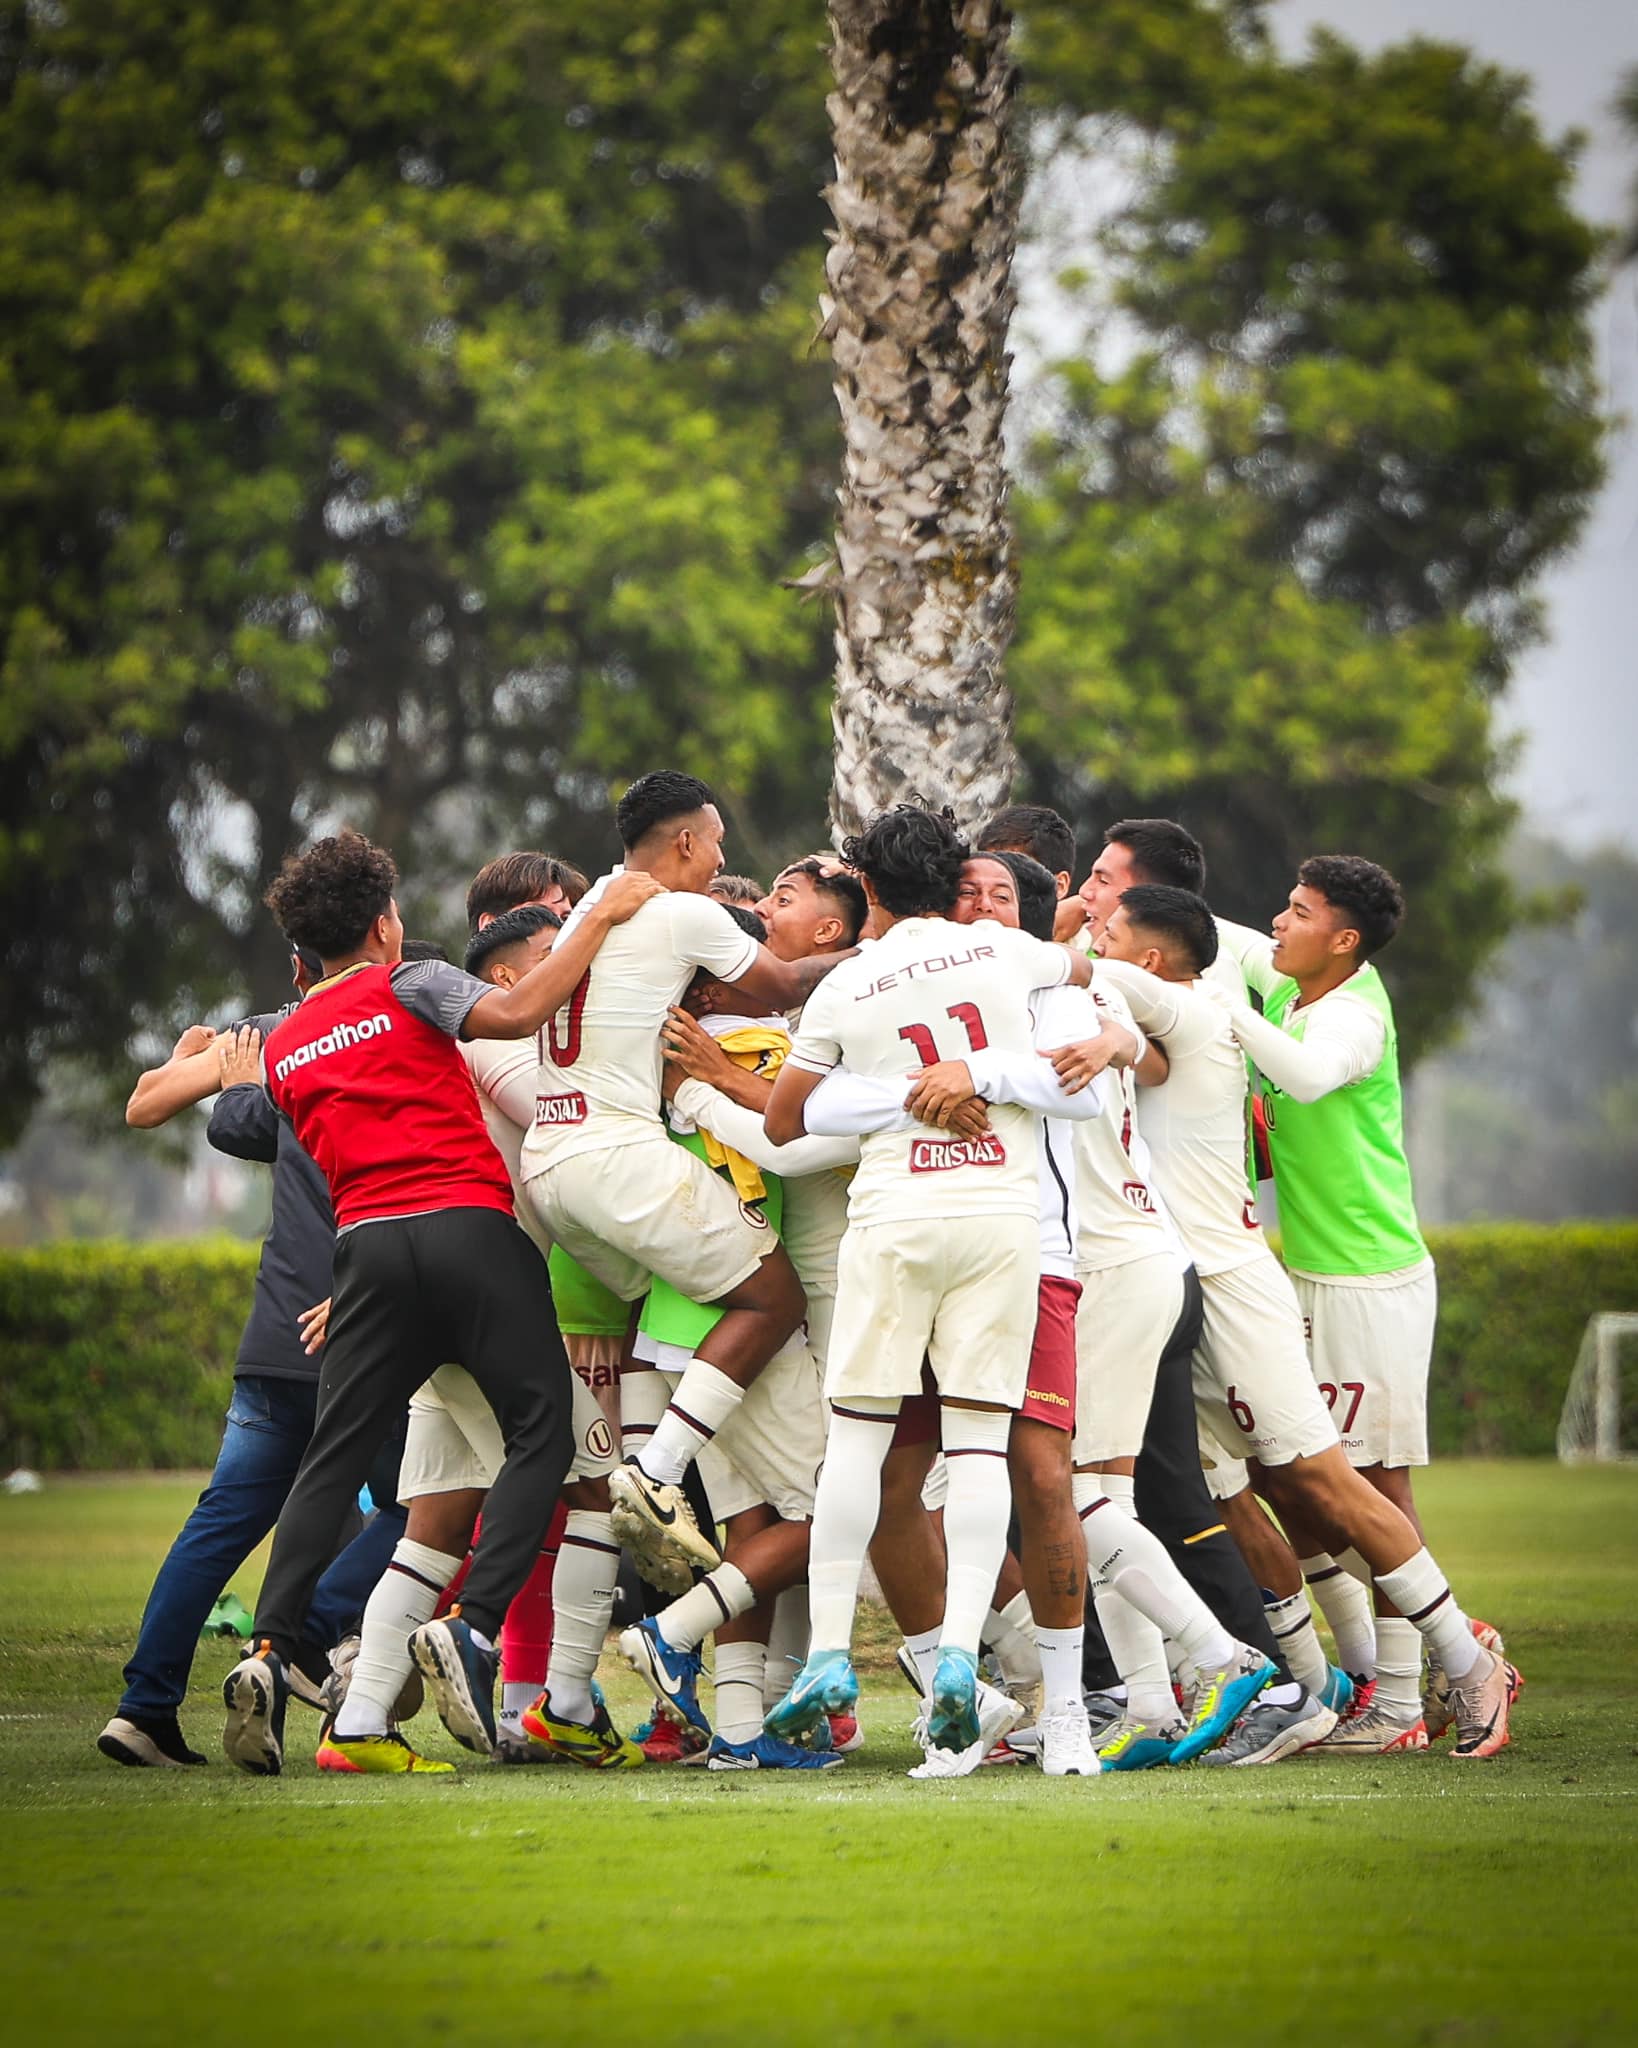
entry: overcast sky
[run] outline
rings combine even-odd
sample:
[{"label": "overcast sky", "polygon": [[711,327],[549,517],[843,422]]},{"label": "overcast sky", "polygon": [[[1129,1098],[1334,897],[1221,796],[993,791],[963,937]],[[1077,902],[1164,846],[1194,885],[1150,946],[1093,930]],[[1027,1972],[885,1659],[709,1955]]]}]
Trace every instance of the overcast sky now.
[{"label": "overcast sky", "polygon": [[[1516,786],[1533,819],[1579,848],[1617,837],[1638,851],[1638,265],[1628,265],[1596,312],[1601,372],[1612,409],[1630,416],[1609,442],[1610,478],[1578,549],[1544,581],[1550,613],[1548,641],[1520,665],[1503,716],[1527,738]],[[1486,57],[1532,76],[1537,116],[1553,136],[1575,127],[1588,132],[1577,193],[1584,213],[1605,224],[1629,219],[1638,153],[1622,134],[1610,108],[1620,75],[1638,63],[1638,11],[1629,0],[1279,0],[1272,17],[1285,46],[1299,50],[1314,25],[1328,26],[1366,48],[1419,35],[1465,43]]]}]

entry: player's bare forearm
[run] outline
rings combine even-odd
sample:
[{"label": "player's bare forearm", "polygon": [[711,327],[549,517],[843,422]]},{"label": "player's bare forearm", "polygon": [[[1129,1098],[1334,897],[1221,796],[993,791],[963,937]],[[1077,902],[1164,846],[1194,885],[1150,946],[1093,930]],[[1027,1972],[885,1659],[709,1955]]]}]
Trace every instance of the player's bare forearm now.
[{"label": "player's bare forearm", "polygon": [[762,946],[747,972],[731,985],[778,1009],[788,1010],[800,1007],[819,984],[843,959],[851,957],[857,949],[811,956],[795,961],[784,961]]},{"label": "player's bare forearm", "polygon": [[195,1052],[172,1058],[158,1068],[147,1070],[139,1078],[126,1105],[125,1121],[132,1128],[158,1128],[184,1109],[215,1093],[220,1085],[220,1068],[214,1041]]},{"label": "player's bare forearm", "polygon": [[764,1128],[770,1142],[777,1146],[786,1145],[806,1134],[804,1111],[807,1099],[819,1085],[824,1077],[787,1063],[776,1078],[764,1114]]}]

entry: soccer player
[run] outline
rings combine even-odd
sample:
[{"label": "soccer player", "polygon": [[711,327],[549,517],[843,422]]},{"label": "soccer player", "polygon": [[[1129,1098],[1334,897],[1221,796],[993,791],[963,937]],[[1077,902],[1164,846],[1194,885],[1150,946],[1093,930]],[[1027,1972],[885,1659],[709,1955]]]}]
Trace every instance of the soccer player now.
[{"label": "soccer player", "polygon": [[1059,813],[1046,806],[1021,804],[1007,807],[991,818],[975,840],[974,852],[1013,853],[1037,862],[1053,876],[1056,900],[1053,937],[1064,944],[1074,939],[1086,922],[1086,907],[1074,891],[1076,841],[1073,829]]},{"label": "soccer player", "polygon": [[[1165,886],[1203,896],[1206,876],[1205,854],[1197,838],[1182,825],[1171,819],[1122,820],[1106,829],[1104,846],[1078,893],[1086,912],[1086,936],[1095,949],[1105,926],[1125,890],[1135,886]],[[1246,989],[1237,954],[1247,941],[1255,944],[1262,935],[1226,920],[1214,919],[1221,943],[1217,954],[1205,972],[1205,978],[1243,1001]]]},{"label": "soccer player", "polygon": [[[1415,1624],[1451,1681],[1459,1758],[1487,1758],[1505,1746],[1516,1676],[1502,1658],[1477,1642],[1443,1575],[1403,1513],[1362,1479],[1343,1454],[1334,1423],[1310,1372],[1292,1286],[1266,1244],[1246,1190],[1244,1155],[1246,1078],[1243,1058],[1218,1004],[1193,987],[1216,955],[1217,931],[1207,904],[1192,892],[1150,885],[1126,891],[1104,925],[1099,951],[1144,1030],[1163,1039],[1170,1064],[1167,1082],[1141,1097],[1139,1115],[1162,1193],[1200,1272],[1204,1302],[1203,1336],[1196,1360],[1196,1401],[1208,1433],[1221,1446],[1242,1446],[1272,1504],[1309,1526],[1342,1533],[1369,1565],[1376,1587]],[[1254,1707],[1217,1755],[1224,1763],[1251,1762],[1272,1744],[1302,1747],[1311,1739],[1313,1699],[1289,1701],[1277,1692]],[[1283,1608],[1300,1604],[1302,1625],[1312,1632],[1300,1576],[1296,1591],[1270,1615],[1277,1638],[1289,1641]],[[1319,1690],[1299,1666],[1297,1677]]]},{"label": "soccer player", "polygon": [[[1027,1111],[996,1109],[986,1138],[895,1131],[867,1137],[852,1187],[826,1381],[832,1424],[815,1510],[809,1577],[813,1648],[789,1693],[768,1715],[768,1732],[789,1739],[827,1715],[850,1711],[858,1692],[848,1652],[860,1568],[877,1519],[881,1469],[902,1399],[919,1389],[924,1356],[938,1385],[950,1481],[946,1520],[947,1572],[942,1644],[931,1690],[929,1738],[935,1747],[967,1749],[978,1737],[975,1656],[1005,1547],[1008,1495],[1005,1455],[1013,1412],[1024,1400],[1040,1270],[1035,1128]],[[843,848],[870,901],[878,938],[810,1000],[764,1119],[777,1144],[802,1135],[806,1099],[835,1066],[908,1084],[946,1046],[1032,1052],[1029,991],[1090,978],[1084,960],[1000,926],[967,936],[951,923],[967,849],[948,817],[904,805],[885,814]]]},{"label": "soccer player", "polygon": [[[635,781],[615,809],[628,874],[645,874],[664,887],[598,955],[543,1034],[535,1122],[524,1148],[522,1170],[529,1197],[549,1234],[623,1300],[638,1300],[658,1274],[688,1298],[724,1311],[676,1386],[645,1445],[612,1475],[616,1533],[655,1582],[685,1588],[690,1565],[716,1566],[716,1546],[698,1529],[680,1484],[684,1469],[739,1405],[748,1386],[801,1322],[805,1299],[793,1268],[765,1221],[699,1158],[669,1140],[660,1118],[661,1025],[700,967],[771,1009],[798,1005],[835,964],[829,956],[787,963],[747,934],[704,892],[722,867],[723,822],[707,785],[689,776],[658,770]],[[559,950],[621,877],[608,876],[594,886],[565,924]]]},{"label": "soccer player", "polygon": [[474,935],[507,910],[535,904],[553,912],[560,920],[565,918],[590,888],[587,877],[571,863],[538,851],[517,851],[497,857],[481,868],[468,888],[465,903],[469,932]]},{"label": "soccer player", "polygon": [[[1311,1361],[1351,1462],[1415,1524],[1410,1468],[1427,1463],[1426,1397],[1437,1310],[1436,1272],[1419,1228],[1403,1138],[1403,1117],[1393,1005],[1373,959],[1399,931],[1404,898],[1392,875],[1367,859],[1325,854],[1303,862],[1285,910],[1273,920],[1274,945],[1242,956],[1241,964],[1264,999],[1263,1015],[1242,1003],[1229,1013],[1235,1036],[1257,1066],[1267,1148],[1279,1201],[1283,1253],[1305,1320]],[[1420,1688],[1422,1643],[1413,1626],[1379,1596],[1370,1671],[1375,1683],[1370,1703],[1331,1737],[1328,1749],[1384,1750],[1429,1733]],[[1309,1540],[1301,1566],[1336,1628],[1327,1595],[1355,1559],[1340,1565]],[[1449,1721],[1443,1685],[1433,1686],[1428,1705],[1441,1733]]]},{"label": "soccer player", "polygon": [[713,879],[706,893],[714,900],[727,905],[754,909],[766,893],[759,883],[748,877],[739,875],[720,874]]},{"label": "soccer player", "polygon": [[[413,1396],[399,1492],[409,1509],[408,1528],[365,1611],[362,1641],[346,1695],[318,1751],[319,1768],[357,1772],[447,1771],[416,1756],[391,1725],[392,1705],[411,1666],[408,1638],[434,1616],[441,1594],[458,1572],[487,1493],[504,1461],[504,1442],[493,1412],[464,1368],[445,1364]],[[610,1536],[607,1476],[616,1462],[612,1430],[590,1390],[577,1374],[571,1385],[574,1454],[562,1495],[568,1516],[554,1552],[544,1552],[523,1592],[510,1605],[500,1635],[502,1706],[494,1755],[504,1760],[554,1754],[594,1769],[637,1766],[642,1754],[614,1728],[593,1676],[612,1612],[619,1549]],[[479,1101],[491,1138],[513,1177],[514,1211],[531,1237],[531,1216],[516,1180],[516,1163],[534,1094],[534,1057],[528,1041],[463,1040],[460,1053],[480,1086]],[[466,970],[502,990],[513,988],[549,950],[560,924],[552,911],[532,905],[500,914],[475,934],[467,951]],[[527,1702],[508,1697],[509,1642],[520,1604],[538,1577],[550,1583],[552,1622],[545,1685],[530,1687]],[[543,1259],[550,1247],[534,1239]]]},{"label": "soccer player", "polygon": [[566,997],[608,933],[656,893],[648,877],[623,876],[570,938],[506,992],[439,962],[403,963],[392,858],[357,833],[341,833],[286,861],[267,903],[292,941],[318,952],[325,975],[264,1044],[268,1094],[327,1177],[337,1221],[334,1285],[314,1435],[280,1519],[259,1606],[257,1645],[226,1682],[225,1753],[250,1771],[271,1776],[282,1769],[286,1665],[325,1555],[387,1422],[441,1363],[464,1363],[495,1411],[507,1445],[459,1608],[416,1633],[416,1654],[449,1732],[481,1754],[493,1750],[494,1630],[533,1565],[572,1455],[567,1366],[556,1331],[543,1263],[514,1220],[511,1180],[487,1133],[472,1084],[454,1044],[458,1034],[527,1037]]}]

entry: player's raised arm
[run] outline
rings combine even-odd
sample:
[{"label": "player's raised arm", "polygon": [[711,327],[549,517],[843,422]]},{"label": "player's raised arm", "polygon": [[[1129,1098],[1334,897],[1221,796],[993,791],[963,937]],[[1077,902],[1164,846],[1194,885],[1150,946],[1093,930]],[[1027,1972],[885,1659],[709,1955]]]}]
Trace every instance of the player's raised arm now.
[{"label": "player's raised arm", "polygon": [[491,989],[467,1011],[464,1036],[515,1039],[529,1036],[568,1001],[609,932],[635,915],[649,901],[666,891],[645,873],[627,872],[614,877],[595,903],[583,907],[565,928],[551,952],[507,990]]},{"label": "player's raised arm", "polygon": [[778,958],[764,945],[758,946],[753,963],[730,984],[775,1009],[787,1010],[800,1007],[840,961],[853,956],[857,948],[789,961]]}]

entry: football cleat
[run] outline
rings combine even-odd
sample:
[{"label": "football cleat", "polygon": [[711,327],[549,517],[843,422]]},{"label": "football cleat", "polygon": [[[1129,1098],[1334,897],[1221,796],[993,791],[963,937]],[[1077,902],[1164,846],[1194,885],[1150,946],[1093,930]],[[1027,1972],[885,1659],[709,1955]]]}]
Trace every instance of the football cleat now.
[{"label": "football cleat", "polygon": [[765,1732],[745,1742],[731,1743],[719,1735],[713,1736],[706,1757],[707,1768],[714,1771],[741,1770],[827,1770],[840,1765],[844,1759],[836,1750],[819,1749],[780,1740]]},{"label": "football cleat", "polygon": [[1324,1741],[1339,1725],[1339,1714],[1321,1698],[1305,1692],[1297,1704],[1287,1706],[1265,1700],[1255,1701],[1219,1745],[1206,1753],[1202,1763],[1213,1766],[1247,1767],[1274,1763]]},{"label": "football cleat", "polygon": [[1186,1725],[1180,1717],[1172,1721],[1152,1721],[1127,1714],[1097,1752],[1102,1770],[1119,1772],[1138,1771],[1170,1764],[1176,1747],[1186,1733]]},{"label": "football cleat", "polygon": [[560,1760],[556,1752],[534,1740],[523,1730],[520,1719],[503,1719],[497,1725],[496,1743],[490,1758],[492,1764],[507,1768],[554,1764]]},{"label": "football cleat", "polygon": [[1200,1673],[1200,1682],[1194,1694],[1193,1711],[1186,1733],[1174,1747],[1171,1762],[1183,1764],[1204,1752],[1224,1736],[1256,1697],[1277,1675],[1276,1666],[1258,1649],[1236,1643],[1234,1657],[1222,1667]]},{"label": "football cleat", "polygon": [[223,1750],[229,1761],[256,1775],[278,1776],[282,1769],[284,1722],[289,1693],[284,1664],[266,1640],[246,1652],[223,1684],[223,1698],[229,1714],[223,1733]]},{"label": "football cleat", "polygon": [[208,1761],[205,1756],[189,1748],[174,1714],[163,1717],[141,1717],[118,1715],[111,1719],[98,1737],[97,1747],[104,1756],[123,1765],[137,1767],[179,1767],[202,1766]]},{"label": "football cleat", "polygon": [[1037,1724],[1041,1734],[1040,1757],[1043,1774],[1053,1777],[1077,1776],[1090,1777],[1098,1775],[1102,1767],[1091,1740],[1088,1719],[1084,1708],[1078,1705],[1064,1711],[1041,1715]]},{"label": "football cleat", "polygon": [[854,1754],[864,1746],[865,1736],[861,1724],[851,1711],[827,1717],[828,1749],[840,1755]]},{"label": "football cleat", "polygon": [[495,1651],[480,1648],[457,1606],[444,1618],[428,1622],[412,1632],[409,1639],[410,1651],[432,1694],[433,1703],[448,1733],[464,1747],[485,1757],[493,1753],[497,1731],[493,1703],[498,1661]]},{"label": "football cleat", "polygon": [[1463,1759],[1488,1759],[1510,1744],[1509,1712],[1522,1683],[1515,1669],[1501,1656],[1481,1648],[1479,1662],[1464,1678],[1451,1684],[1449,1699],[1456,1735],[1452,1756]]},{"label": "football cleat", "polygon": [[1351,1674],[1352,1696],[1342,1719],[1347,1720],[1357,1718],[1369,1710],[1374,1703],[1378,1687],[1378,1681],[1374,1676],[1369,1678]]},{"label": "football cleat", "polygon": [[[1455,1719],[1451,1696],[1452,1686],[1442,1669],[1430,1661],[1423,1696],[1423,1717],[1430,1742],[1439,1741],[1451,1729]],[[1497,1656],[1503,1656],[1500,1634],[1491,1625],[1481,1622],[1471,1622],[1472,1633],[1481,1646]],[[1509,1707],[1514,1705],[1526,1682],[1516,1666],[1509,1664]]]},{"label": "football cleat", "polygon": [[641,1749],[650,1764],[690,1764],[699,1762],[709,1747],[709,1739],[697,1729],[672,1719],[655,1703],[651,1718],[633,1729],[631,1738]]},{"label": "football cleat", "polygon": [[793,1741],[812,1730],[821,1718],[850,1713],[858,1702],[858,1684],[847,1650],[812,1651],[783,1697],[765,1714],[764,1731],[782,1741]]},{"label": "football cleat", "polygon": [[1428,1746],[1428,1732],[1421,1716],[1415,1713],[1408,1719],[1385,1702],[1377,1701],[1362,1713],[1341,1720],[1330,1733],[1315,1746],[1317,1755],[1373,1755],[1426,1750]]},{"label": "football cleat", "polygon": [[547,1690],[522,1714],[521,1725],[527,1735],[563,1757],[593,1770],[638,1768],[647,1760],[641,1747],[617,1731],[609,1717],[600,1688],[592,1682],[593,1713],[590,1722],[579,1722],[554,1715]]},{"label": "football cleat", "polygon": [[982,1742],[978,1702],[976,1658],[969,1652],[956,1648],[943,1648],[935,1672],[927,1722],[928,1748],[963,1752],[977,1745],[981,1752],[989,1746]]},{"label": "football cleat", "polygon": [[1471,1633],[1480,1646],[1499,1656],[1505,1656],[1505,1642],[1499,1630],[1489,1623],[1474,1617],[1469,1617],[1469,1625]]},{"label": "football cleat", "polygon": [[[330,1720],[337,1717],[346,1698],[356,1660],[361,1647],[361,1635],[351,1634],[328,1652],[330,1674],[319,1690],[318,1704]],[[396,1724],[413,1719],[424,1704],[425,1688],[421,1674],[412,1661],[389,1716],[390,1724]]]},{"label": "football cleat", "polygon": [[[621,1464],[607,1479],[613,1502],[611,1524],[616,1541],[630,1548],[645,1576],[665,1590],[687,1591],[692,1584],[692,1569],[710,1571],[722,1562],[714,1542],[700,1530],[682,1487],[653,1481],[635,1460]],[[668,1573],[665,1579],[654,1576],[658,1570]]]},{"label": "football cleat", "polygon": [[397,1730],[390,1729],[382,1735],[357,1738],[338,1738],[331,1722],[327,1720],[314,1758],[319,1770],[354,1774],[455,1775],[454,1765],[420,1757]]},{"label": "football cleat", "polygon": [[1083,1693],[1083,1703],[1087,1713],[1090,1732],[1095,1746],[1108,1736],[1125,1716],[1125,1703],[1106,1691],[1094,1690]]},{"label": "football cleat", "polygon": [[662,1715],[684,1723],[709,1738],[712,1728],[698,1700],[697,1686],[702,1671],[699,1650],[678,1651],[665,1641],[656,1619],[649,1617],[622,1631],[617,1641],[620,1653],[637,1674],[651,1684]]},{"label": "football cleat", "polygon": [[895,1654],[895,1661],[898,1669],[918,1698],[922,1697],[924,1690],[917,1661],[908,1644],[901,1641]]},{"label": "football cleat", "polygon": [[1317,1696],[1320,1705],[1339,1718],[1346,1717],[1351,1707],[1355,1691],[1355,1681],[1344,1671],[1335,1665],[1327,1665],[1327,1681]]}]

